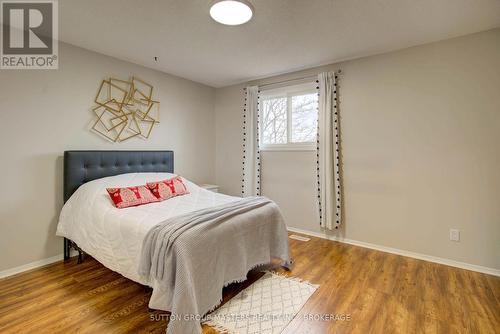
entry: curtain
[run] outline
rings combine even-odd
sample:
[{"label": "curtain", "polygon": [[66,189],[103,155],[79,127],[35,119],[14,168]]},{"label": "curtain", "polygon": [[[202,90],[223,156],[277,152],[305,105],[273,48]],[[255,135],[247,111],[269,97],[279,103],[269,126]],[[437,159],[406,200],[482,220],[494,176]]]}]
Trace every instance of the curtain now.
[{"label": "curtain", "polygon": [[323,72],[318,75],[317,86],[319,93],[317,147],[317,165],[318,197],[320,226],[331,230],[339,227],[342,221],[341,200],[342,191],[341,186],[340,159],[339,155],[340,151],[340,126],[337,105],[337,92],[336,77],[333,72]]},{"label": "curtain", "polygon": [[242,178],[242,197],[253,196],[258,196],[261,194],[260,179],[261,164],[260,159],[259,136],[259,91],[257,86],[248,86],[245,91],[245,101],[243,109],[243,124],[242,128],[243,134],[243,149]]}]

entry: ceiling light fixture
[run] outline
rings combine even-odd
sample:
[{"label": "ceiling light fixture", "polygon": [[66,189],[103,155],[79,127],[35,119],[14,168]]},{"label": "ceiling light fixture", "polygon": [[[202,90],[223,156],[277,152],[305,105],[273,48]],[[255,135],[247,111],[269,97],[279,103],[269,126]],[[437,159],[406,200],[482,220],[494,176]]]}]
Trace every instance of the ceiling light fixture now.
[{"label": "ceiling light fixture", "polygon": [[210,10],[210,16],[216,21],[222,24],[227,25],[239,25],[243,24],[247,22],[252,18],[253,12],[253,8],[249,2],[245,0],[217,0],[212,3]]}]

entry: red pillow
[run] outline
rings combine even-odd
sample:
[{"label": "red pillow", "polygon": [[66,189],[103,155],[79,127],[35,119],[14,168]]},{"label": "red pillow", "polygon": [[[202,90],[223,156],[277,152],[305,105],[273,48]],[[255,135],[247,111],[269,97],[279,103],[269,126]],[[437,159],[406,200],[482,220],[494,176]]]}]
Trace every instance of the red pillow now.
[{"label": "red pillow", "polygon": [[147,183],[147,187],[149,188],[153,195],[160,200],[166,200],[173,197],[181,195],[188,194],[189,192],[186,187],[180,176],[177,176],[163,181]]},{"label": "red pillow", "polygon": [[124,208],[128,207],[141,205],[159,201],[151,192],[146,186],[142,185],[143,186],[137,186],[122,188],[107,188],[107,190],[116,207],[119,208]]}]

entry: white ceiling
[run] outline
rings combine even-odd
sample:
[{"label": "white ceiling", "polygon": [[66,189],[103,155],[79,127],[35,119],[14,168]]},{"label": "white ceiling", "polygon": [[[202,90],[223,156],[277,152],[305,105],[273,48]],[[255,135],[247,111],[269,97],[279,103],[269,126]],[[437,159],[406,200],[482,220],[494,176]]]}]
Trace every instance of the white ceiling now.
[{"label": "white ceiling", "polygon": [[[254,18],[243,26],[223,26],[213,21],[208,14],[210,0],[61,0],[59,4],[60,40],[92,50],[216,87],[220,87],[253,79],[315,66],[394,50],[485,30],[500,26],[500,0],[250,0],[255,9]],[[158,63],[153,60],[154,56],[160,57]]]}]

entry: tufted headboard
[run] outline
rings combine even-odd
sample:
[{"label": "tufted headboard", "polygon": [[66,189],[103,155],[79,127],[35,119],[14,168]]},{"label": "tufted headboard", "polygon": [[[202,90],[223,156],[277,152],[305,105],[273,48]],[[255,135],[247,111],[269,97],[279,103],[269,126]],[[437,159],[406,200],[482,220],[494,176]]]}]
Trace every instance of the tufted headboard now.
[{"label": "tufted headboard", "polygon": [[64,151],[64,201],[66,202],[70,197],[82,184],[96,179],[125,173],[144,172],[164,172],[173,173],[174,167],[174,156],[173,151]]}]

